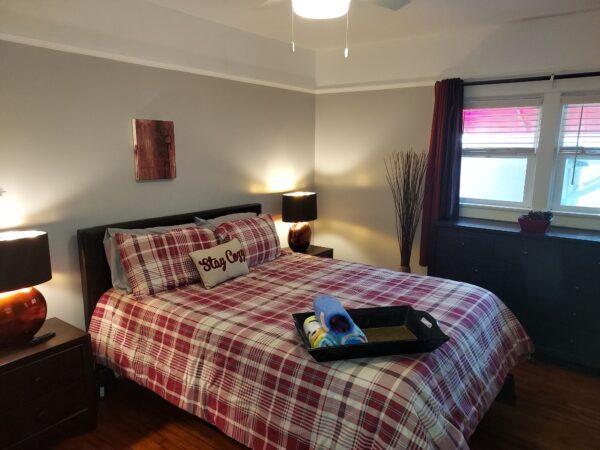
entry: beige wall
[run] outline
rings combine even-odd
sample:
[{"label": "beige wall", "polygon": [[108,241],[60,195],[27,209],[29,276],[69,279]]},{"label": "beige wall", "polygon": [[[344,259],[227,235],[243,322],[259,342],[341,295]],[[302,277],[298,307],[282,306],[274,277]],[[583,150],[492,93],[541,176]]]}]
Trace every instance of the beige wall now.
[{"label": "beige wall", "polygon": [[[313,95],[158,69],[0,42],[0,187],[7,191],[0,199],[0,228],[40,228],[49,232],[54,279],[40,287],[49,302],[49,317],[56,316],[76,325],[83,326],[81,294],[75,229],[116,221],[156,216],[255,201],[263,203],[265,211],[279,213],[281,200],[279,192],[296,188],[310,188],[313,184],[315,103]],[[138,183],[134,181],[131,118],[174,120],[175,128],[177,179]]]},{"label": "beige wall", "polygon": [[[399,253],[395,231],[394,210],[391,194],[385,176],[384,158],[392,152],[410,148],[427,151],[433,110],[433,86],[379,91],[321,95],[317,96],[316,109],[315,154],[315,182],[319,197],[319,218],[315,223],[317,244],[335,247],[335,257],[395,269],[399,269]],[[411,265],[414,272],[424,273],[424,269],[418,266],[418,235],[412,257]]]}]

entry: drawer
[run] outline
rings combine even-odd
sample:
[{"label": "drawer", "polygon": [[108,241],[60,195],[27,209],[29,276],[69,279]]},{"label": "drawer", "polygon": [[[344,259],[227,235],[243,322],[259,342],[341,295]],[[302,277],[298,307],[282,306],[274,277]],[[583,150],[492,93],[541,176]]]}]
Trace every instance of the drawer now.
[{"label": "drawer", "polygon": [[20,404],[10,411],[0,427],[0,432],[7,432],[8,442],[16,442],[30,437],[48,428],[77,413],[85,410],[89,407],[85,383],[81,382],[72,384],[28,402]]},{"label": "drawer", "polygon": [[435,273],[429,274],[439,277],[453,280],[460,281],[460,276],[461,272],[460,268],[460,264],[457,264],[457,257],[454,255],[446,253],[438,253],[435,258]]},{"label": "drawer", "polygon": [[54,389],[60,379],[58,371],[59,367],[57,363],[55,355],[52,355],[8,372],[0,376],[0,384],[2,391],[2,396],[8,405],[29,400]]},{"label": "drawer", "polygon": [[437,233],[436,248],[436,253],[441,254],[452,255],[456,258],[493,258],[493,244],[494,238],[484,233],[462,230],[457,230],[440,228]]},{"label": "drawer", "polygon": [[564,283],[565,289],[565,294],[569,296],[575,296],[583,298],[587,297],[590,301],[595,300],[596,302],[600,301],[600,273],[597,274],[590,270],[581,267],[580,270],[574,270],[574,267],[565,267]]},{"label": "drawer", "polygon": [[566,243],[562,245],[562,256],[569,267],[577,269],[582,267],[600,274],[600,244]]},{"label": "drawer", "polygon": [[84,377],[84,352],[82,346],[77,346],[38,360],[12,370],[0,376],[0,394],[5,402],[9,405],[19,402],[25,402],[39,397],[62,386]]},{"label": "drawer", "polygon": [[495,252],[495,256],[501,260],[510,263],[531,263],[533,264],[550,260],[560,261],[558,244],[551,242],[543,241],[532,239],[510,238],[496,239]]},{"label": "drawer", "polygon": [[528,331],[536,347],[542,353],[552,353],[556,356],[561,356],[566,360],[583,364],[590,364],[596,366],[600,365],[600,347],[597,343],[596,333],[563,326],[552,327],[538,322],[532,322]]},{"label": "drawer", "polygon": [[487,259],[481,259],[467,258],[460,264],[460,269],[462,273],[461,281],[476,285],[491,291],[500,298],[508,296],[505,287],[505,282],[507,274],[507,268],[503,265]]},{"label": "drawer", "polygon": [[483,233],[461,230],[460,234],[459,247],[461,253],[465,258],[474,259],[474,258],[481,259],[489,259],[493,258],[494,244],[494,238],[491,236]]},{"label": "drawer", "polygon": [[537,327],[549,329],[559,327],[565,330],[571,330],[580,331],[586,333],[597,333],[599,318],[599,314],[591,314],[581,310],[575,302],[566,300],[560,304],[542,305],[533,303],[529,305],[529,315]]},{"label": "drawer", "polygon": [[85,350],[81,344],[77,346],[56,355],[56,362],[58,366],[58,373],[60,373],[60,386],[65,385],[81,379],[85,376],[86,361]]},{"label": "drawer", "polygon": [[436,240],[435,244],[436,246],[435,250],[436,254],[451,255],[456,256],[460,248],[460,235],[459,231],[454,229],[438,228],[437,231]]}]

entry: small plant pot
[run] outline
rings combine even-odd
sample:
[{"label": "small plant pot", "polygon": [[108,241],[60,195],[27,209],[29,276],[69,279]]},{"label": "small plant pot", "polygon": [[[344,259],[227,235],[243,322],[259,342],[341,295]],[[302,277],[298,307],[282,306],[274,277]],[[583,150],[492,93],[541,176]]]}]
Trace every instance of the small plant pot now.
[{"label": "small plant pot", "polygon": [[551,223],[551,221],[540,219],[531,219],[521,216],[518,220],[520,227],[523,232],[543,234],[547,231]]}]

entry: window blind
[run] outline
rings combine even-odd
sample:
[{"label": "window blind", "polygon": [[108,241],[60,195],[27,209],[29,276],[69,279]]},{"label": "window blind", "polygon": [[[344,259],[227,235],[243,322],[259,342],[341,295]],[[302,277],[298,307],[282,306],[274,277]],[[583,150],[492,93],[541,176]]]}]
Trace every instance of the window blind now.
[{"label": "window blind", "polygon": [[560,135],[560,153],[600,154],[600,103],[592,103],[584,104],[572,103],[563,105]]},{"label": "window blind", "polygon": [[534,154],[537,147],[540,123],[540,106],[513,106],[510,107],[467,108],[463,110],[463,134],[462,138],[463,154],[476,154],[481,153],[490,155],[517,154]]}]

